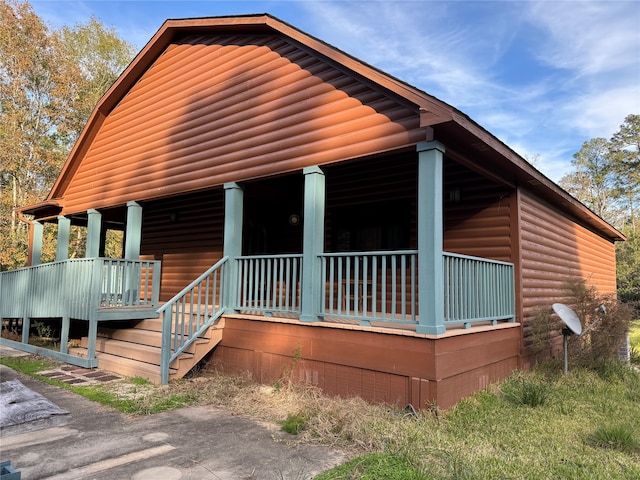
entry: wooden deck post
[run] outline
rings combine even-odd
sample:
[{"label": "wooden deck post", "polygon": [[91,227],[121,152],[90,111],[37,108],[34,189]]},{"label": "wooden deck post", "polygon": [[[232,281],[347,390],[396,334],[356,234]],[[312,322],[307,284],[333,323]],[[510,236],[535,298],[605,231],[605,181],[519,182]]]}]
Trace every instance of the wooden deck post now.
[{"label": "wooden deck post", "polygon": [[30,265],[33,266],[41,264],[42,249],[43,233],[43,225],[37,221],[32,221],[32,232],[31,255],[31,260]]},{"label": "wooden deck post", "polygon": [[224,256],[229,257],[224,273],[224,296],[221,301],[222,301],[226,310],[231,312],[235,311],[238,301],[238,267],[236,258],[242,256],[243,214],[243,190],[237,183],[233,182],[224,184],[225,196],[224,236]]},{"label": "wooden deck post", "polygon": [[70,225],[70,219],[63,216],[59,216],[58,219],[57,245],[56,248],[56,261],[68,260],[69,245]]},{"label": "wooden deck post", "polygon": [[301,309],[300,320],[310,322],[319,320],[318,314],[321,310],[322,294],[321,264],[319,255],[323,253],[324,245],[325,197],[325,175],[319,167],[307,167],[302,171],[305,177],[304,186],[303,246],[303,256],[301,286]]},{"label": "wooden deck post", "polygon": [[129,259],[138,260],[140,256],[141,235],[142,225],[142,208],[137,202],[131,201],[127,203],[127,213],[125,239],[124,258]]},{"label": "wooden deck post", "polygon": [[436,141],[418,143],[417,148],[419,158],[418,173],[418,210],[417,214],[418,246],[418,279],[419,321],[416,329],[416,333],[435,334],[445,333],[444,314],[443,234],[443,155],[446,149],[442,144]]},{"label": "wooden deck post", "polygon": [[95,258],[99,257],[100,246],[101,242],[101,213],[94,209],[90,209],[87,211],[88,215],[88,221],[87,226],[88,230],[86,244],[85,258]]}]

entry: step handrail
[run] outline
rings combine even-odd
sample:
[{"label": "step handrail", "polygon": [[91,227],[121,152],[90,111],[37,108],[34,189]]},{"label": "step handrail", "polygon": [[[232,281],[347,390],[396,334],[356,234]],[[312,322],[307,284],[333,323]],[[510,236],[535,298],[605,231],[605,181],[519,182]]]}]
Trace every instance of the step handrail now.
[{"label": "step handrail", "polygon": [[224,313],[223,297],[224,281],[223,277],[224,269],[229,257],[225,256],[202,274],[157,310],[157,314],[162,316],[161,377],[162,384],[168,384],[170,364],[182,353]]}]

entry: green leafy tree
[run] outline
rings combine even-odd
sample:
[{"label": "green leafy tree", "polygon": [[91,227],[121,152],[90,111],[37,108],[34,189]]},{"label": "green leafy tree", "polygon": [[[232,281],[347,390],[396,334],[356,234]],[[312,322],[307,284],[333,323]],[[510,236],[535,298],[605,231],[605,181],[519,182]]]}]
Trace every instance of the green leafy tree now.
[{"label": "green leafy tree", "polygon": [[622,228],[627,237],[627,241],[618,244],[616,251],[617,256],[618,290],[621,300],[633,302],[640,306],[640,235],[638,223],[638,208],[640,208],[640,115],[632,115],[626,117],[618,132],[614,134],[611,140],[612,149],[611,153],[613,169],[616,173],[616,183],[618,194],[623,210],[626,214]]},{"label": "green leafy tree", "polygon": [[595,138],[585,142],[579,152],[574,155],[573,165],[575,170],[561,179],[560,185],[597,214],[621,230],[627,237],[627,241],[618,243],[616,249],[618,295],[623,301],[640,303],[640,232],[638,232],[638,209],[640,205],[640,115],[632,114],[626,117],[619,130],[608,140],[601,138]]},{"label": "green leafy tree", "polygon": [[73,84],[73,101],[65,111],[65,116],[60,118],[60,127],[64,129],[67,136],[68,146],[76,140],[95,106],[103,95],[110,87],[131,60],[135,53],[132,46],[119,38],[115,30],[105,28],[96,18],[92,17],[86,24],[79,24],[72,28],[64,27],[56,34],[62,46],[66,64],[65,73],[76,80]]},{"label": "green leafy tree", "polygon": [[53,127],[51,120],[55,115],[55,95],[59,94],[57,87],[60,83],[58,66],[55,61],[56,46],[47,33],[46,27],[26,3],[8,3],[3,1],[0,6],[0,198],[2,207],[0,264],[11,267],[26,260],[26,225],[20,222],[14,210],[18,206],[39,199],[59,167],[63,154],[57,146],[50,133]]},{"label": "green leafy tree", "polygon": [[614,134],[611,140],[611,160],[612,168],[615,173],[616,183],[618,194],[622,207],[627,214],[624,220],[625,233],[635,235],[637,231],[638,209],[640,205],[640,115],[627,115],[619,131]]},{"label": "green leafy tree", "polygon": [[617,202],[616,177],[613,167],[610,153],[612,147],[609,141],[603,138],[595,138],[583,143],[581,149],[575,154],[572,164],[575,168],[574,172],[567,175],[560,180],[561,186],[602,218],[613,224],[619,224],[619,211]]},{"label": "green leafy tree", "polygon": [[[28,227],[17,216],[15,208],[40,201],[45,198],[57,176],[73,144],[78,137],[95,104],[133,57],[133,47],[118,38],[114,31],[106,29],[94,18],[85,24],[52,32],[35,13],[29,3],[12,0],[0,0],[0,269],[16,268],[24,265],[27,257]],[[45,242],[45,259],[52,256],[54,242]]]}]

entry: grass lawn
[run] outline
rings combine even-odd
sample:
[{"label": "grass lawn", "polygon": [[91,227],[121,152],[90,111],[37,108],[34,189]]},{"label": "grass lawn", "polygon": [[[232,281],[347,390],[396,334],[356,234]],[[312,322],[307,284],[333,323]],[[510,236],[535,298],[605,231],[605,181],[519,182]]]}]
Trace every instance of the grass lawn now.
[{"label": "grass lawn", "polygon": [[[560,364],[542,366],[531,372],[516,372],[507,380],[460,402],[455,408],[442,412],[436,407],[417,412],[369,404],[357,398],[343,399],[329,398],[313,387],[294,385],[284,380],[273,386],[257,385],[247,377],[211,373],[157,387],[137,379],[129,379],[98,386],[70,390],[129,413],[146,414],[192,404],[209,405],[281,424],[286,431],[292,432],[291,441],[312,442],[342,449],[351,454],[352,461],[319,475],[316,480],[359,479],[421,480],[456,479],[640,479],[640,373],[620,363],[604,363],[598,370],[572,369],[566,378]],[[1,362],[36,376],[38,371],[51,365],[32,365],[39,360],[31,357],[17,365],[10,358]]]},{"label": "grass lawn", "polygon": [[640,374],[629,369],[624,374],[613,368],[607,372],[571,371],[569,377],[531,372],[516,374],[500,385],[462,401],[457,407],[437,415],[425,414],[404,421],[393,435],[389,435],[382,454],[359,456],[350,463],[320,475],[316,480],[397,478],[420,479],[573,479],[599,478],[640,479]]}]

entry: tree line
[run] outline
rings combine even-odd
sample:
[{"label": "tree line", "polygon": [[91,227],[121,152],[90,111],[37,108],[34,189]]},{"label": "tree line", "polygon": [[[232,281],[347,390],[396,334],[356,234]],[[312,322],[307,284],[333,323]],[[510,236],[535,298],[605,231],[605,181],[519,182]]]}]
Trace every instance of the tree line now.
[{"label": "tree line", "polygon": [[[133,58],[135,48],[93,17],[87,23],[58,29],[49,28],[34,11],[28,1],[0,0],[0,270],[14,269],[26,265],[29,228],[17,216],[15,208],[39,202],[46,198],[74,143],[79,136],[95,105]],[[640,249],[638,209],[640,204],[640,115],[632,114],[626,117],[619,130],[610,139],[596,138],[586,141],[573,158],[573,171],[561,179],[560,185],[597,214],[624,233],[628,240],[616,245],[619,297],[627,301],[640,301]],[[55,230],[44,230],[43,255],[45,261],[54,258]],[[70,256],[80,256],[83,247],[82,228],[71,239]]]},{"label": "tree line", "polygon": [[602,138],[594,138],[584,142],[581,148],[573,157],[573,170],[562,178],[558,184],[598,215],[627,236],[627,242],[619,242],[616,246],[617,280],[618,294],[622,301],[640,303],[640,238],[639,234],[640,182],[640,114],[630,114],[624,120],[618,131],[610,139]]},{"label": "tree line", "polygon": [[[133,58],[135,51],[132,45],[119,38],[115,31],[107,28],[93,17],[86,23],[56,30],[49,28],[26,1],[0,0],[0,271],[24,266],[27,258],[28,226],[18,218],[15,208],[39,202],[46,198],[69,153],[97,102]],[[45,229],[43,257],[48,261],[55,256],[53,251],[55,230]],[[83,244],[81,230],[77,228],[77,235],[72,238],[70,252],[75,255]]]}]

